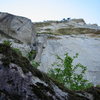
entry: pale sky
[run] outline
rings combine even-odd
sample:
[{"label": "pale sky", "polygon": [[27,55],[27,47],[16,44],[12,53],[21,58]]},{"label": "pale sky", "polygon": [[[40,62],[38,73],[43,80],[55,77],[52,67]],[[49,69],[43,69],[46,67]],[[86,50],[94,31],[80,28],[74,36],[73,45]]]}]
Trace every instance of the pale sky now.
[{"label": "pale sky", "polygon": [[87,23],[92,23],[90,24],[96,23],[100,25],[100,0],[0,0],[0,12],[6,12],[17,15],[22,16],[29,18],[34,22],[42,21],[47,20],[62,20],[64,18],[69,18],[67,17],[74,18],[83,18],[86,22]]}]

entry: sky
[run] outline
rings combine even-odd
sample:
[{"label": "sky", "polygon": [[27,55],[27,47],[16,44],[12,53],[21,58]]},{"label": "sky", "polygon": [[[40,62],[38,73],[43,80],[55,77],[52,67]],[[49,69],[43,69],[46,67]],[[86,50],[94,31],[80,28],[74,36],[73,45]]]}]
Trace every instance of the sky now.
[{"label": "sky", "polygon": [[100,27],[100,0],[0,0],[0,12],[6,12],[16,15],[23,16],[29,18],[34,22],[44,21],[49,20],[62,20],[64,18],[77,18],[75,19],[79,18],[83,18],[86,22],[86,23],[91,24],[95,24],[95,23],[99,25]]}]

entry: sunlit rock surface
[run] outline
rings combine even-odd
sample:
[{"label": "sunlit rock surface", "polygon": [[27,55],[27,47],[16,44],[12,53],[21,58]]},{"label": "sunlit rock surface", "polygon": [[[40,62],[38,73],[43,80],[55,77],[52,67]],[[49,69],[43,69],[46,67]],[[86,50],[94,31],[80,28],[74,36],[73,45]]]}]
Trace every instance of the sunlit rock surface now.
[{"label": "sunlit rock surface", "polygon": [[36,50],[38,55],[38,51],[37,47],[38,49],[36,38],[35,29],[34,31],[34,26],[30,19],[23,17],[14,15],[7,13],[0,12],[0,43],[1,43],[6,40],[6,41],[10,41],[12,43],[12,47],[16,48],[20,50],[25,57],[29,51],[30,52],[32,50]]},{"label": "sunlit rock surface", "polygon": [[71,20],[67,20],[55,21],[47,21],[34,23],[37,33],[42,34],[40,33],[47,34],[47,33],[50,34],[60,35],[73,34],[89,34],[87,33],[91,34],[90,33],[100,34],[100,26],[99,26],[96,24],[88,24],[82,19],[69,19]]},{"label": "sunlit rock surface", "polygon": [[32,40],[36,40],[33,38],[36,38],[35,35],[33,28],[34,27],[30,19],[24,17],[16,16],[11,14],[5,13],[0,12],[0,37],[11,38],[16,39],[14,40],[18,40],[24,43],[31,44],[32,42],[36,42]]},{"label": "sunlit rock surface", "polygon": [[55,62],[57,59],[56,60],[56,55],[58,55],[62,57],[63,58],[65,53],[68,52],[70,56],[75,56],[76,53],[79,53],[79,57],[74,61],[74,65],[76,63],[80,63],[86,66],[87,66],[88,71],[86,75],[85,76],[86,78],[96,85],[96,84],[100,84],[100,76],[99,78],[100,74],[100,35],[90,34],[92,35],[86,34],[88,35],[65,35],[61,36],[47,35],[47,38],[46,35],[40,35],[39,38],[40,42],[42,40],[43,42],[43,36],[45,41],[46,39],[45,45],[45,49],[44,47],[43,52],[41,56],[41,64],[39,69],[45,72],[48,72],[49,68],[52,68],[52,65],[51,64]]}]

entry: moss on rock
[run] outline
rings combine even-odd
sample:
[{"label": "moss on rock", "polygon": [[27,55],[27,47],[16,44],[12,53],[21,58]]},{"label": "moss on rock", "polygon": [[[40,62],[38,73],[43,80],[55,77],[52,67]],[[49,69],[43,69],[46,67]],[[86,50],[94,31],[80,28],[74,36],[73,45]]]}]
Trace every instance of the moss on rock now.
[{"label": "moss on rock", "polygon": [[35,68],[35,67],[31,65],[29,60],[21,55],[19,54],[21,53],[17,53],[14,49],[13,51],[13,47],[12,49],[11,47],[4,44],[0,44],[0,54],[3,54],[4,56],[1,60],[3,63],[3,65],[9,67],[9,64],[12,63],[16,64],[21,67],[24,73],[31,72],[32,72],[33,75],[38,77],[43,80],[48,80],[46,81],[50,80],[48,79],[46,74],[42,72],[41,72]]}]

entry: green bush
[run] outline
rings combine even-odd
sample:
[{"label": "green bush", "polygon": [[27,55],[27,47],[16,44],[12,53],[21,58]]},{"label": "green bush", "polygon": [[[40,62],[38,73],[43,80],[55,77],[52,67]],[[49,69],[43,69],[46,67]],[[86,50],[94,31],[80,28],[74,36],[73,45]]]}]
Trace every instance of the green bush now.
[{"label": "green bush", "polygon": [[30,61],[34,59],[36,55],[36,50],[32,50],[28,53],[27,57]]},{"label": "green bush", "polygon": [[5,40],[4,39],[3,44],[7,46],[11,46],[12,44],[9,40]]},{"label": "green bush", "polygon": [[[84,79],[84,75],[87,69],[85,65],[84,67],[83,65],[79,63],[75,65],[73,65],[73,63],[74,59],[78,57],[78,54],[75,55],[77,56],[71,57],[69,56],[67,52],[65,55],[65,58],[63,59],[57,55],[56,58],[57,56],[58,61],[53,63],[52,65],[54,68],[55,69],[50,69],[49,73],[48,71],[49,76],[53,77],[55,80],[63,84],[64,84],[64,86],[72,90],[79,90],[88,88],[92,86],[92,83],[89,83],[88,80]],[[76,73],[78,70],[79,68],[81,71],[77,73]]]},{"label": "green bush", "polygon": [[17,53],[17,54],[22,55],[22,52],[17,48],[13,48],[11,49]]},{"label": "green bush", "polygon": [[37,62],[33,60],[32,59],[31,63],[33,67],[37,68],[40,64]]},{"label": "green bush", "polygon": [[39,63],[35,61],[34,60],[34,59],[36,55],[36,50],[32,50],[28,53],[27,57],[32,65],[33,67],[37,68],[39,65]]}]

